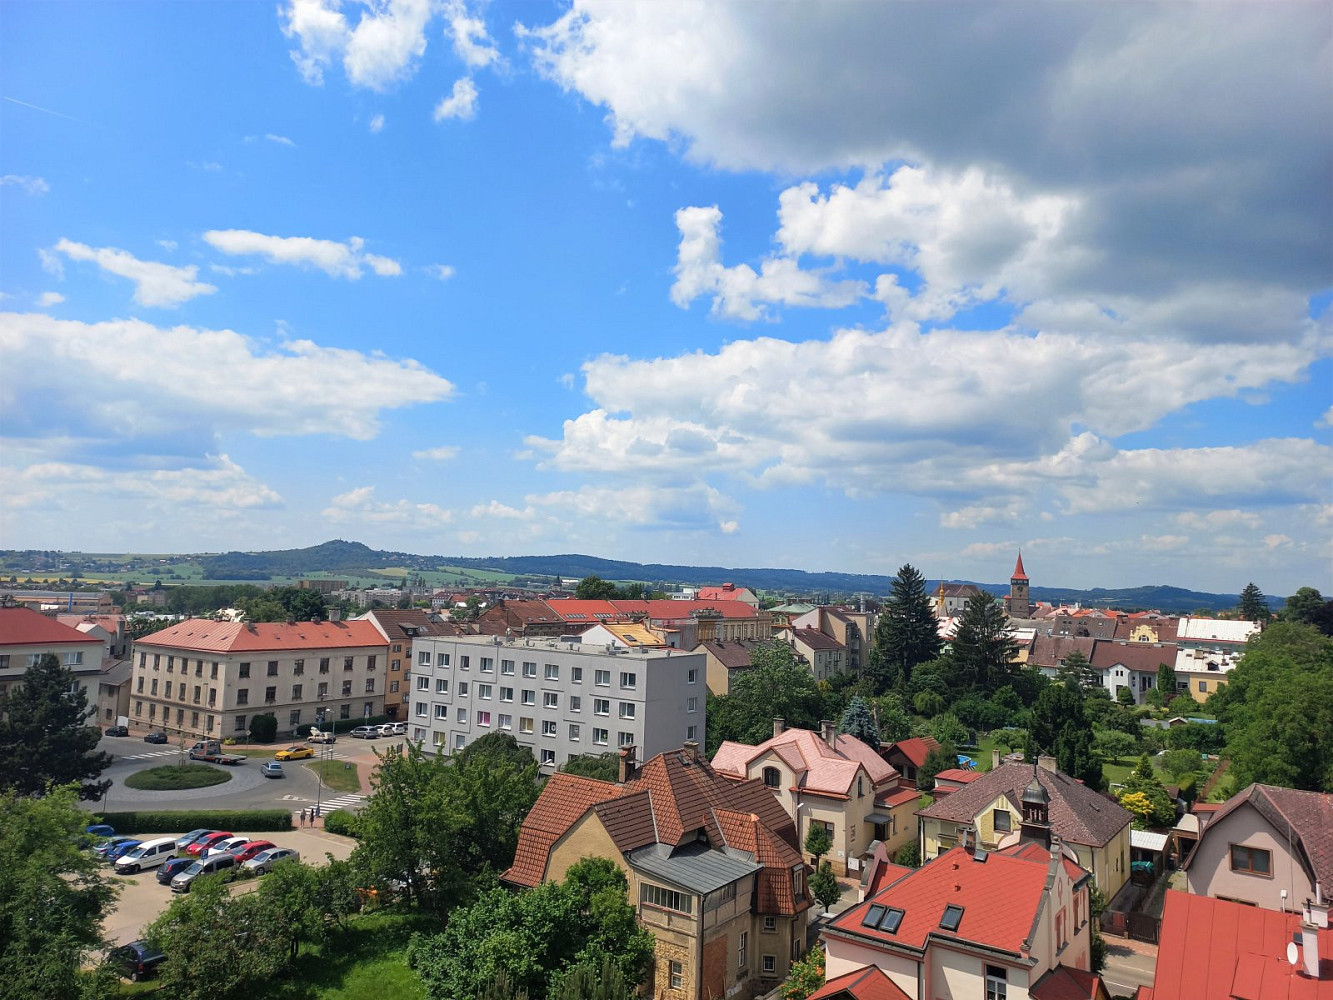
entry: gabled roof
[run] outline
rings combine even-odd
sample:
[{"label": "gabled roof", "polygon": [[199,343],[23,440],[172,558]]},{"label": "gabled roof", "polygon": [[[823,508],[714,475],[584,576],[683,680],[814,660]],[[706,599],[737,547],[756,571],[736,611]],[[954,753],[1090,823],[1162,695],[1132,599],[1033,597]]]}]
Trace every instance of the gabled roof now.
[{"label": "gabled roof", "polygon": [[1108,995],[1100,977],[1092,972],[1060,965],[1050,970],[1040,978],[1030,991],[1030,996],[1035,1000],[1101,1000]]},{"label": "gabled roof", "polygon": [[[1050,851],[1032,841],[1018,843],[996,852],[996,853],[1044,863],[1049,863]],[[1091,878],[1091,873],[1081,867],[1066,854],[1061,857],[1066,871],[1075,886],[1087,879]]]},{"label": "gabled roof", "polygon": [[761,640],[742,639],[738,640],[711,640],[700,644],[695,651],[705,651],[713,656],[729,669],[741,669],[750,667],[752,654],[755,649],[768,644],[772,640]]},{"label": "gabled roof", "polygon": [[814,650],[836,650],[845,649],[844,644],[817,629],[807,628],[793,630],[795,640]]},{"label": "gabled roof", "polygon": [[[1298,790],[1253,783],[1235,795],[1215,811],[1200,835],[1200,843],[1232,813],[1247,804],[1253,806],[1259,814],[1277,830],[1281,838],[1292,843],[1296,849],[1297,858],[1311,881],[1333,889],[1333,794]],[[1198,850],[1197,844],[1182,866],[1189,868]]]},{"label": "gabled roof", "polygon": [[90,645],[100,645],[100,640],[29,608],[21,607],[0,607],[0,646],[75,644]]},{"label": "gabled roof", "polygon": [[450,636],[464,634],[466,630],[457,623],[434,620],[429,613],[421,609],[374,609],[355,620],[367,620],[377,625],[380,632],[389,641],[411,640],[417,636]]},{"label": "gabled roof", "polygon": [[386,641],[372,622],[365,620],[284,623],[240,623],[202,619],[190,619],[135,641],[136,647],[160,647],[224,653],[233,652],[344,648],[386,646]]},{"label": "gabled roof", "polygon": [[899,751],[916,767],[921,767],[931,751],[939,748],[939,742],[932,737],[913,737],[904,740],[900,740],[890,746],[886,752]]},{"label": "gabled roof", "polygon": [[1105,669],[1120,665],[1135,671],[1155,673],[1161,664],[1175,665],[1178,649],[1175,644],[1163,643],[1146,643],[1121,640],[1096,639],[1089,661],[1094,668]]},{"label": "gabled roof", "polygon": [[740,601],[670,600],[600,600],[554,599],[545,603],[556,615],[569,622],[586,623],[613,620],[626,620],[633,616],[645,616],[654,620],[670,620],[687,618],[699,612],[712,611],[724,618],[755,618],[758,614],[755,608]]},{"label": "gabled roof", "polygon": [[550,849],[592,806],[621,795],[624,787],[615,784],[557,771],[549,778],[536,802],[523,821],[514,863],[504,876],[507,881],[534,887],[544,879]]},{"label": "gabled roof", "polygon": [[696,592],[697,599],[704,601],[710,601],[725,600],[729,601],[740,600],[743,595],[748,595],[752,600],[756,597],[748,587],[738,587],[732,583],[726,583],[721,586],[706,586],[698,588]]},{"label": "gabled roof", "polygon": [[1007,796],[1014,808],[1020,811],[1022,795],[1035,774],[1049,796],[1049,820],[1052,832],[1064,840],[1090,846],[1100,846],[1108,842],[1131,822],[1132,815],[1116,803],[1060,772],[1021,763],[1003,764],[919,812],[920,816],[962,823],[971,822],[979,812],[1001,795]]},{"label": "gabled roof", "polygon": [[869,965],[827,981],[825,985],[810,996],[809,1000],[913,1000],[890,979],[888,975],[876,966]]},{"label": "gabled roof", "polygon": [[835,736],[835,746],[831,746],[818,734],[806,729],[791,728],[756,746],[724,740],[713,759],[712,766],[719,773],[735,778],[746,778],[752,763],[770,753],[776,753],[795,771],[795,784],[807,793],[845,796],[850,793],[857,774],[864,770],[874,788],[897,777],[897,771],[859,739],[843,734]]},{"label": "gabled roof", "polygon": [[1082,653],[1085,658],[1090,658],[1096,640],[1090,636],[1085,637],[1056,635],[1037,634],[1034,639],[1028,661],[1029,664],[1041,667],[1055,668],[1075,651]]},{"label": "gabled roof", "polygon": [[1243,644],[1253,635],[1260,631],[1260,627],[1252,622],[1203,618],[1184,616],[1179,619],[1177,625],[1177,636],[1179,640],[1200,641],[1216,641]]},{"label": "gabled roof", "polygon": [[[1168,889],[1161,924],[1157,963],[1151,995],[1156,1000],[1332,1000],[1333,976],[1325,974],[1316,982],[1288,964],[1285,957],[1286,946],[1300,927],[1301,916]],[[1316,931],[1324,968],[1329,968],[1328,956],[1333,955],[1333,931],[1322,929]]]}]

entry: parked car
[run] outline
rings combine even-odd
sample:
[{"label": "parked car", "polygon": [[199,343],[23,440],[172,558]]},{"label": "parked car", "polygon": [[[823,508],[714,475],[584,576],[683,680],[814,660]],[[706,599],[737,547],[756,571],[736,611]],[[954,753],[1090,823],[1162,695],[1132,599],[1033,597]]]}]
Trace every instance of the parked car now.
[{"label": "parked car", "polygon": [[262,774],[268,778],[281,778],[285,776],[282,764],[276,761],[271,761],[263,764],[260,769]]},{"label": "parked car", "polygon": [[161,884],[169,884],[174,877],[182,872],[197,860],[187,855],[172,858],[161,865],[156,874],[157,881]]},{"label": "parked car", "polygon": [[395,728],[393,724],[389,723],[379,724],[378,728],[379,736],[386,737],[390,737],[395,735]]},{"label": "parked car", "polygon": [[201,856],[209,848],[226,839],[233,837],[234,833],[223,831],[216,831],[193,842],[185,848],[188,855]]},{"label": "parked car", "polygon": [[182,851],[191,844],[206,836],[220,831],[208,828],[198,828],[187,833],[176,840],[176,847]]},{"label": "parked car", "polygon": [[128,727],[122,725],[110,726],[104,731],[104,735],[110,737],[129,737],[129,732]]},{"label": "parked car", "polygon": [[107,838],[115,836],[115,830],[111,826],[104,824],[94,824],[85,827],[84,833],[94,837],[102,837]]},{"label": "parked car", "polygon": [[136,845],[140,842],[133,838],[125,836],[112,836],[93,847],[93,854],[99,858],[107,859],[110,852],[116,848],[121,844],[126,843]]},{"label": "parked car", "polygon": [[406,735],[407,730],[407,726],[405,722],[396,722],[392,724],[393,735]]},{"label": "parked car", "polygon": [[150,732],[143,737],[144,742],[152,744],[164,744],[168,743],[168,736],[163,732]]},{"label": "parked car", "polygon": [[105,859],[109,864],[113,864],[121,857],[142,844],[142,841],[135,839],[124,839],[117,844],[105,853]]},{"label": "parked car", "polygon": [[296,760],[308,758],[312,758],[316,755],[311,747],[302,745],[293,745],[277,752],[274,758],[279,761]]},{"label": "parked car", "polygon": [[230,852],[242,866],[257,855],[266,851],[274,849],[275,845],[271,842],[266,840],[253,840]]},{"label": "parked car", "polygon": [[263,875],[270,871],[277,862],[286,860],[299,861],[299,852],[294,849],[288,848],[272,847],[264,851],[260,852],[243,862],[242,867],[247,870],[252,871],[257,875]]},{"label": "parked car", "polygon": [[202,852],[202,857],[209,858],[226,853],[230,853],[251,841],[248,836],[238,835],[221,840]]},{"label": "parked car", "polygon": [[375,739],[380,735],[379,728],[375,726],[358,726],[351,731],[349,735],[353,738],[370,739]]},{"label": "parked car", "polygon": [[235,857],[227,852],[202,860],[197,860],[182,872],[176,875],[171,882],[171,890],[176,893],[188,892],[194,880],[203,875],[223,873],[234,877],[236,864]]},{"label": "parked car", "polygon": [[156,867],[175,856],[176,848],[174,838],[167,837],[148,841],[130,850],[116,860],[115,867],[118,874],[134,874],[144,869]]},{"label": "parked car", "polygon": [[111,950],[107,957],[107,963],[121,976],[135,982],[151,977],[159,965],[166,959],[165,955],[141,939]]},{"label": "parked car", "polygon": [[323,744],[331,744],[336,743],[336,736],[330,731],[321,731],[316,727],[312,727],[310,731],[309,742]]}]

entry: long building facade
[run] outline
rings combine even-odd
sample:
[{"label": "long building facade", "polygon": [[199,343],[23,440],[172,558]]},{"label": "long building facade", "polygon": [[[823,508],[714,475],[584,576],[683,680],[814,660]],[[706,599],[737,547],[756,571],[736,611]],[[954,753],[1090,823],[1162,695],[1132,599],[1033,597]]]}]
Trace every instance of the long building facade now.
[{"label": "long building facade", "polygon": [[650,756],[688,741],[705,742],[706,664],[704,655],[667,648],[630,651],[614,646],[587,647],[574,638],[471,636],[443,637],[415,637],[408,722],[410,735],[429,749],[450,755],[488,732],[506,732],[530,749],[543,769],[553,769],[577,755],[606,753],[631,744]]},{"label": "long building facade", "polygon": [[390,669],[388,642],[370,621],[246,623],[191,619],[134,642],[129,714],[133,724],[185,736],[217,738],[245,737],[255,715],[274,714],[280,733],[298,734],[312,726],[330,721],[383,716]]}]

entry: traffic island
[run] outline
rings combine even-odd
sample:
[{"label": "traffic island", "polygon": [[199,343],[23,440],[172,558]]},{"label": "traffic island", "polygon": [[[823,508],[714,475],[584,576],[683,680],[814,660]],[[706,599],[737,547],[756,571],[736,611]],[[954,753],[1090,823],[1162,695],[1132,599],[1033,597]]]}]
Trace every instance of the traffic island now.
[{"label": "traffic island", "polygon": [[218,785],[231,780],[232,775],[226,771],[204,764],[172,764],[135,772],[124,779],[124,784],[129,788],[152,791],[176,791]]}]

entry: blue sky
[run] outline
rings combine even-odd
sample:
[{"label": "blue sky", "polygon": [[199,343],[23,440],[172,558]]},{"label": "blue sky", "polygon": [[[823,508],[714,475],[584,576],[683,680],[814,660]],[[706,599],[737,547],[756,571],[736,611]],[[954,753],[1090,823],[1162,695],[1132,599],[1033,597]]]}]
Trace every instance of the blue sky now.
[{"label": "blue sky", "polygon": [[1165,583],[1228,592],[1251,580],[1275,595],[1309,584],[1333,590],[1333,176],[1333,25],[1323,5],[574,3],[472,4],[461,0],[265,0],[259,3],[7,3],[0,11],[0,346],[5,494],[0,546],[185,552],[294,547],[343,536],[390,549],[469,555],[577,552],[634,560],[890,573],[909,560],[930,576],[1003,580],[1019,546],[1035,583],[1078,587]]}]

